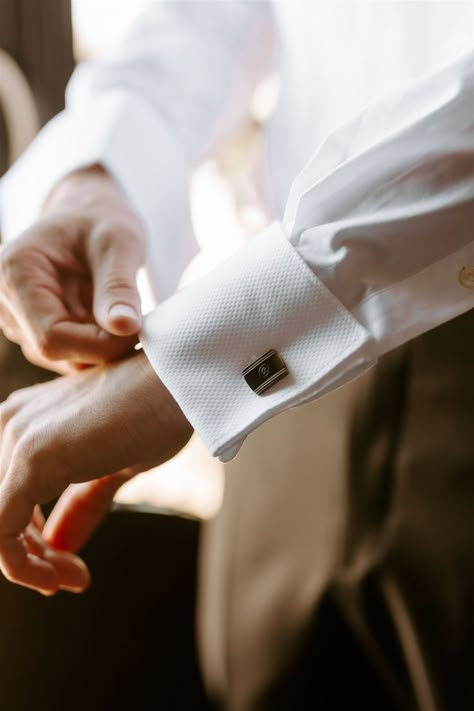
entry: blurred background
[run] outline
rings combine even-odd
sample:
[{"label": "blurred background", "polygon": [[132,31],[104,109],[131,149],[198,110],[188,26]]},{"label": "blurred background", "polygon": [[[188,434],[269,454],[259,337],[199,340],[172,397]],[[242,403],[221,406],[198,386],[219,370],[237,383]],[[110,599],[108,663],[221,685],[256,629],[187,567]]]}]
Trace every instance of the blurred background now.
[{"label": "blurred background", "polygon": [[[207,677],[226,679],[225,643],[231,606],[238,626],[242,608],[255,620],[255,636],[265,647],[253,650],[263,659],[271,657],[272,623],[282,598],[299,597],[296,607],[303,614],[323,586],[339,541],[348,414],[358,385],[353,384],[305,407],[287,412],[264,425],[247,439],[237,458],[225,467],[211,458],[197,437],[172,461],[131,481],[117,496],[118,509],[83,553],[93,573],[94,586],[80,601],[59,595],[52,605],[0,580],[0,708],[17,711],[29,708],[37,688],[45,692],[48,702],[35,708],[112,708],[113,699],[120,703],[130,694],[136,707],[137,684],[154,694],[148,686],[157,673],[149,667],[159,659],[159,691],[164,709],[205,708],[197,662],[194,616],[198,604],[200,629],[206,628]],[[0,173],[19,156],[41,126],[63,107],[64,89],[75,63],[101,55],[119,41],[147,0],[10,0],[0,0]],[[256,90],[244,130],[194,173],[191,195],[193,222],[201,252],[182,279],[184,283],[200,276],[263,228],[266,220],[259,208],[251,176],[262,155],[262,131],[278,96],[278,79],[270,75]],[[52,377],[25,362],[19,350],[0,336],[0,401],[13,390]],[[245,587],[249,568],[258,586],[258,569],[271,570],[274,558],[278,570],[282,560],[288,573],[288,582],[273,599],[271,590],[256,600],[252,586]],[[84,688],[72,704],[67,692],[76,674],[93,688],[97,705],[91,705]],[[48,683],[55,665],[63,675],[62,686],[53,700]],[[128,649],[133,662],[128,679],[118,673],[123,649]],[[76,643],[75,669],[64,669],[72,637]],[[140,280],[145,311],[151,306],[144,279]],[[319,539],[320,565],[313,567],[313,544]],[[239,513],[245,510],[247,523],[236,533]],[[229,600],[226,592],[240,581],[239,594]],[[271,540],[257,540],[260,527],[271,533]],[[296,576],[307,581],[299,589],[291,584]],[[285,634],[300,622],[289,619]],[[51,633],[55,645],[42,646]],[[306,498],[296,494],[305,486]],[[295,548],[301,551],[297,561],[293,554]],[[25,677],[35,681],[25,686]]]},{"label": "blurred background", "polygon": [[[301,670],[313,688],[326,683],[370,709],[390,709],[385,702],[370,705],[367,693],[374,685],[371,663],[385,675],[385,650],[396,659],[403,687],[410,688],[409,672],[421,675],[422,688],[429,682],[406,607],[391,615],[403,598],[385,597],[388,573],[419,597],[413,606],[433,643],[433,679],[441,685],[445,673],[451,689],[457,687],[457,672],[470,681],[471,653],[472,595],[461,584],[472,569],[468,523],[457,539],[458,521],[472,517],[459,492],[472,475],[470,460],[464,461],[466,414],[470,411],[472,321],[462,320],[435,330],[384,359],[386,364],[316,401],[271,419],[248,437],[236,458],[224,467],[209,454],[196,436],[174,460],[129,482],[117,495],[116,506],[81,553],[91,569],[93,584],[83,596],[60,594],[48,601],[0,578],[0,710],[74,711],[148,707],[196,711],[214,708],[203,687],[228,697],[256,699],[265,687],[280,695],[289,659],[289,705],[277,708],[292,709],[295,690],[302,694]],[[64,107],[64,89],[75,65],[114,49],[148,0],[0,0],[0,176],[21,154],[41,127]],[[209,160],[195,169],[191,186],[192,218],[200,253],[183,276],[183,284],[201,276],[266,226],[254,185],[263,154],[265,125],[269,122],[279,93],[278,79],[271,74],[257,88],[244,126]],[[18,348],[0,335],[0,403],[14,390],[54,376],[27,363]],[[313,618],[315,649],[299,646]],[[143,273],[139,280],[145,312],[152,302]],[[336,607],[325,596],[335,577],[342,588],[336,590]],[[444,394],[462,423],[441,411]],[[462,446],[443,448],[447,428]],[[346,75],[347,53],[336,44],[335,52]],[[363,637],[373,660],[366,666],[360,652]],[[342,623],[337,608],[341,600],[350,612]],[[439,438],[426,427],[431,418],[439,424]],[[360,422],[349,434],[355,402]],[[406,650],[401,648],[397,623],[407,636]],[[292,665],[302,648],[307,665]],[[275,705],[247,706],[274,711]],[[380,541],[381,551],[370,548]]]}]

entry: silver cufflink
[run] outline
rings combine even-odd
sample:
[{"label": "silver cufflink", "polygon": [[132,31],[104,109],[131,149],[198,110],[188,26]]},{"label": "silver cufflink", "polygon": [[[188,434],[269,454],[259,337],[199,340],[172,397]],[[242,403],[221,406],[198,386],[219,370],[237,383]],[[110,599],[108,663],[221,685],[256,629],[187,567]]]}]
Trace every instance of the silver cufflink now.
[{"label": "silver cufflink", "polygon": [[250,364],[242,373],[248,385],[256,394],[260,395],[270,388],[283,378],[287,376],[289,372],[282,358],[277,351],[272,349]]}]

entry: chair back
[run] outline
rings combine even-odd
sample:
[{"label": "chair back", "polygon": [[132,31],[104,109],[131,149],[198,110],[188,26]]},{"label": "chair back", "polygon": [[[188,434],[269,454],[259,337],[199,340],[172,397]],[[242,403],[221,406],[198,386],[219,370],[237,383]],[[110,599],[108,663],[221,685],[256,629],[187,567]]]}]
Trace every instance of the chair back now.
[{"label": "chair back", "polygon": [[20,156],[39,130],[40,123],[34,97],[28,81],[15,61],[8,52],[0,48],[0,110],[2,114],[5,134],[3,138],[4,146],[2,153],[7,164],[1,168],[7,168]]}]

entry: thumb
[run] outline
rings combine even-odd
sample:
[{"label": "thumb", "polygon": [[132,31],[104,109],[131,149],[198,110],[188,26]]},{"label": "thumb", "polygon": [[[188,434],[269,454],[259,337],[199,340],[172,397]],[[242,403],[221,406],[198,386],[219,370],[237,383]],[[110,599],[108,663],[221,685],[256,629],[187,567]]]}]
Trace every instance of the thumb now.
[{"label": "thumb", "polygon": [[113,233],[104,233],[95,240],[95,252],[91,256],[94,293],[93,298],[93,308],[94,316],[98,324],[112,335],[129,336],[137,334],[140,330],[142,323],[141,307],[140,298],[137,286],[137,274],[144,261],[144,251],[139,241],[128,233],[117,230]]}]

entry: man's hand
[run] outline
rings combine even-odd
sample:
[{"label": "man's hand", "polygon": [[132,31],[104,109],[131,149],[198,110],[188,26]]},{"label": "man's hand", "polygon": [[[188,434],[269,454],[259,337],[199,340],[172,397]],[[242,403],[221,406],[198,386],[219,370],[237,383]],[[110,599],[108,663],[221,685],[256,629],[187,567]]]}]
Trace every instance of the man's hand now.
[{"label": "man's hand", "polygon": [[102,364],[121,357],[132,349],[141,326],[141,308],[136,283],[137,271],[145,260],[145,238],[142,224],[128,204],[124,195],[112,177],[99,166],[69,174],[56,186],[45,205],[42,219],[11,243],[0,249],[0,326],[10,339],[20,344],[27,358],[36,364],[61,372],[69,372],[77,365]]},{"label": "man's hand", "polygon": [[129,470],[126,470],[83,483],[69,485],[59,499],[42,528],[43,539],[57,551],[68,551],[74,553],[82,548],[100,524],[109,514],[115,495],[124,483],[130,480],[136,473]]},{"label": "man's hand", "polygon": [[[73,523],[72,540],[64,542],[63,548],[76,548],[105,513],[104,504],[110,503],[112,493],[125,479],[166,461],[184,446],[191,434],[191,427],[179,407],[154,372],[142,352],[127,359],[108,366],[88,369],[74,375],[15,392],[0,408],[0,569],[9,580],[47,594],[54,594],[59,588],[80,591],[88,585],[88,571],[79,559],[48,544],[43,533],[36,506],[63,494],[58,511],[46,535],[52,540],[67,536],[68,525]],[[84,490],[70,485],[102,478],[108,477]],[[99,506],[91,511],[90,502]]]}]

